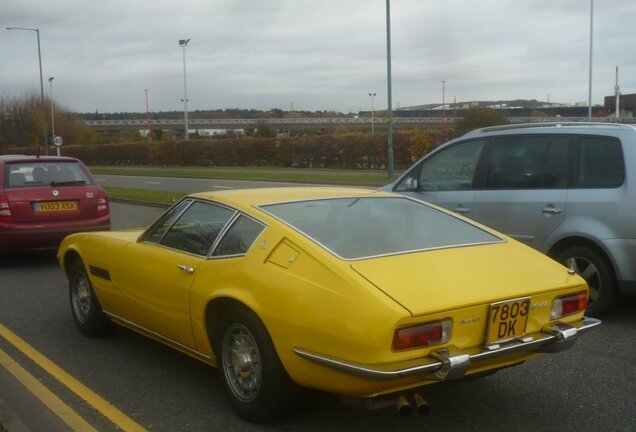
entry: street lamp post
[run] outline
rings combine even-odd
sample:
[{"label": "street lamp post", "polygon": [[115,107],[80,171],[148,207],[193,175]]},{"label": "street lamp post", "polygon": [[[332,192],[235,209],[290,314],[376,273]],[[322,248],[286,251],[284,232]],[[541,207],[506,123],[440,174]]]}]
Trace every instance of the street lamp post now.
[{"label": "street lamp post", "polygon": [[185,136],[185,141],[189,140],[189,135],[188,130],[189,132],[188,121],[188,109],[187,105],[188,101],[187,92],[186,69],[186,64],[185,49],[190,39],[180,39],[179,42],[179,46],[183,48],[183,62],[184,84],[184,100],[183,98],[184,106],[184,112],[185,130],[184,128]]},{"label": "street lamp post", "polygon": [[592,71],[593,49],[593,16],[594,0],[590,0],[590,31],[589,54],[589,77],[588,100],[588,121],[592,121],[592,101],[591,103],[592,95]]},{"label": "street lamp post", "polygon": [[45,108],[44,95],[43,83],[42,64],[41,58],[40,37],[39,29],[35,28],[11,27],[6,27],[6,30],[18,30],[35,31],[37,35],[38,52],[39,66],[40,79],[41,95],[41,106],[43,126],[43,133],[45,148],[45,155],[48,155],[48,133],[47,128]]},{"label": "street lamp post", "polygon": [[442,112],[442,129],[445,133],[446,129],[446,125],[445,108],[445,80],[442,80],[442,91],[443,95]]},{"label": "street lamp post", "polygon": [[376,95],[376,93],[375,92],[371,92],[367,94],[371,97],[371,102],[372,108],[371,112],[372,128],[372,138],[374,138],[374,98]]},{"label": "street lamp post", "polygon": [[394,161],[392,135],[393,128],[392,105],[392,89],[391,66],[391,44],[390,13],[390,0],[386,0],[386,17],[387,61],[387,72],[388,106],[388,131],[387,154],[387,164],[388,176],[391,180],[393,177],[393,169]]},{"label": "street lamp post", "polygon": [[54,109],[53,88],[53,83],[54,77],[50,77],[48,78],[50,90],[50,94],[51,116],[51,139],[53,143],[53,141],[55,137],[55,128],[54,113]]},{"label": "street lamp post", "polygon": [[148,100],[148,89],[145,89],[145,97],[146,115],[147,131],[146,138],[146,142],[150,141],[151,128],[150,125],[149,107]]},{"label": "street lamp post", "polygon": [[[50,96],[51,118],[51,142],[54,143],[56,135],[55,134],[55,129],[54,108],[53,87],[53,83],[54,77],[50,77],[48,78],[50,89]],[[57,156],[60,156],[60,147],[56,145],[56,148]]]}]

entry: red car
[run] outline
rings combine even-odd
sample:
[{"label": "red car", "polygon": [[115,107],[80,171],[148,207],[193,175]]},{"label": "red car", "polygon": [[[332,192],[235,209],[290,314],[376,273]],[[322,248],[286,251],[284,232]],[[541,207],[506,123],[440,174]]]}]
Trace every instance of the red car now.
[{"label": "red car", "polygon": [[110,229],[110,213],[107,195],[97,183],[83,163],[77,159],[69,157],[5,155],[0,157],[0,250],[55,249],[64,237],[75,232]]}]

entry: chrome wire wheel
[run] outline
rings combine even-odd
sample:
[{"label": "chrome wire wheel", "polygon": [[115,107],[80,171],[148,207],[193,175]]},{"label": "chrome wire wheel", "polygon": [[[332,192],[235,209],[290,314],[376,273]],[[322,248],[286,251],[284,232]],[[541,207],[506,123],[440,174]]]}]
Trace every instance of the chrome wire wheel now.
[{"label": "chrome wire wheel", "polygon": [[83,272],[78,272],[75,276],[71,288],[71,294],[73,310],[77,320],[81,323],[86,323],[89,317],[91,310],[91,290],[87,275]]},{"label": "chrome wire wheel", "polygon": [[262,360],[258,345],[250,330],[244,325],[240,323],[233,323],[226,330],[223,338],[222,347],[222,361],[223,371],[230,389],[236,398],[244,402],[252,402],[257,398],[262,384]]},{"label": "chrome wire wheel", "polygon": [[589,286],[589,297],[590,303],[596,301],[599,297],[600,292],[602,288],[602,284],[599,270],[594,263],[584,257],[579,256],[575,256],[565,260],[565,265],[576,272],[576,274],[583,278]]}]

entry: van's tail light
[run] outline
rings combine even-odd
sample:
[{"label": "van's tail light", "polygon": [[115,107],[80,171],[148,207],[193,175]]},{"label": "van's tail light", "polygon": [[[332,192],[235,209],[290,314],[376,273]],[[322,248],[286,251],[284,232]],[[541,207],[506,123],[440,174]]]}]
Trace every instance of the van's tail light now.
[{"label": "van's tail light", "polygon": [[105,216],[109,214],[109,208],[108,199],[106,194],[102,192],[98,192],[97,205],[97,215],[98,217]]},{"label": "van's tail light", "polygon": [[6,195],[0,194],[0,221],[3,222],[9,222],[13,220],[13,218],[10,207],[9,203],[8,198]]},{"label": "van's tail light", "polygon": [[392,345],[392,350],[397,351],[426,346],[436,345],[446,343],[450,339],[452,324],[451,319],[443,319],[443,320],[401,327],[395,330]]},{"label": "van's tail light", "polygon": [[586,292],[581,292],[574,294],[570,294],[558,297],[553,300],[552,307],[550,315],[550,319],[554,320],[569,315],[585,310],[588,304],[588,296]]}]

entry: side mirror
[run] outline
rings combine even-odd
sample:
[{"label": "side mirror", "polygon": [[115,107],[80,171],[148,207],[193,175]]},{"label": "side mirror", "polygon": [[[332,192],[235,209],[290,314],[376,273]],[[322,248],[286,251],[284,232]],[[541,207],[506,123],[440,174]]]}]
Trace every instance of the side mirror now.
[{"label": "side mirror", "polygon": [[408,191],[410,192],[414,192],[418,191],[419,187],[418,181],[416,177],[407,177],[397,186],[396,190],[399,191],[404,192]]},{"label": "side mirror", "polygon": [[418,182],[416,178],[412,177],[411,177],[407,179],[406,180],[406,187],[410,190],[416,191],[418,188]]}]

